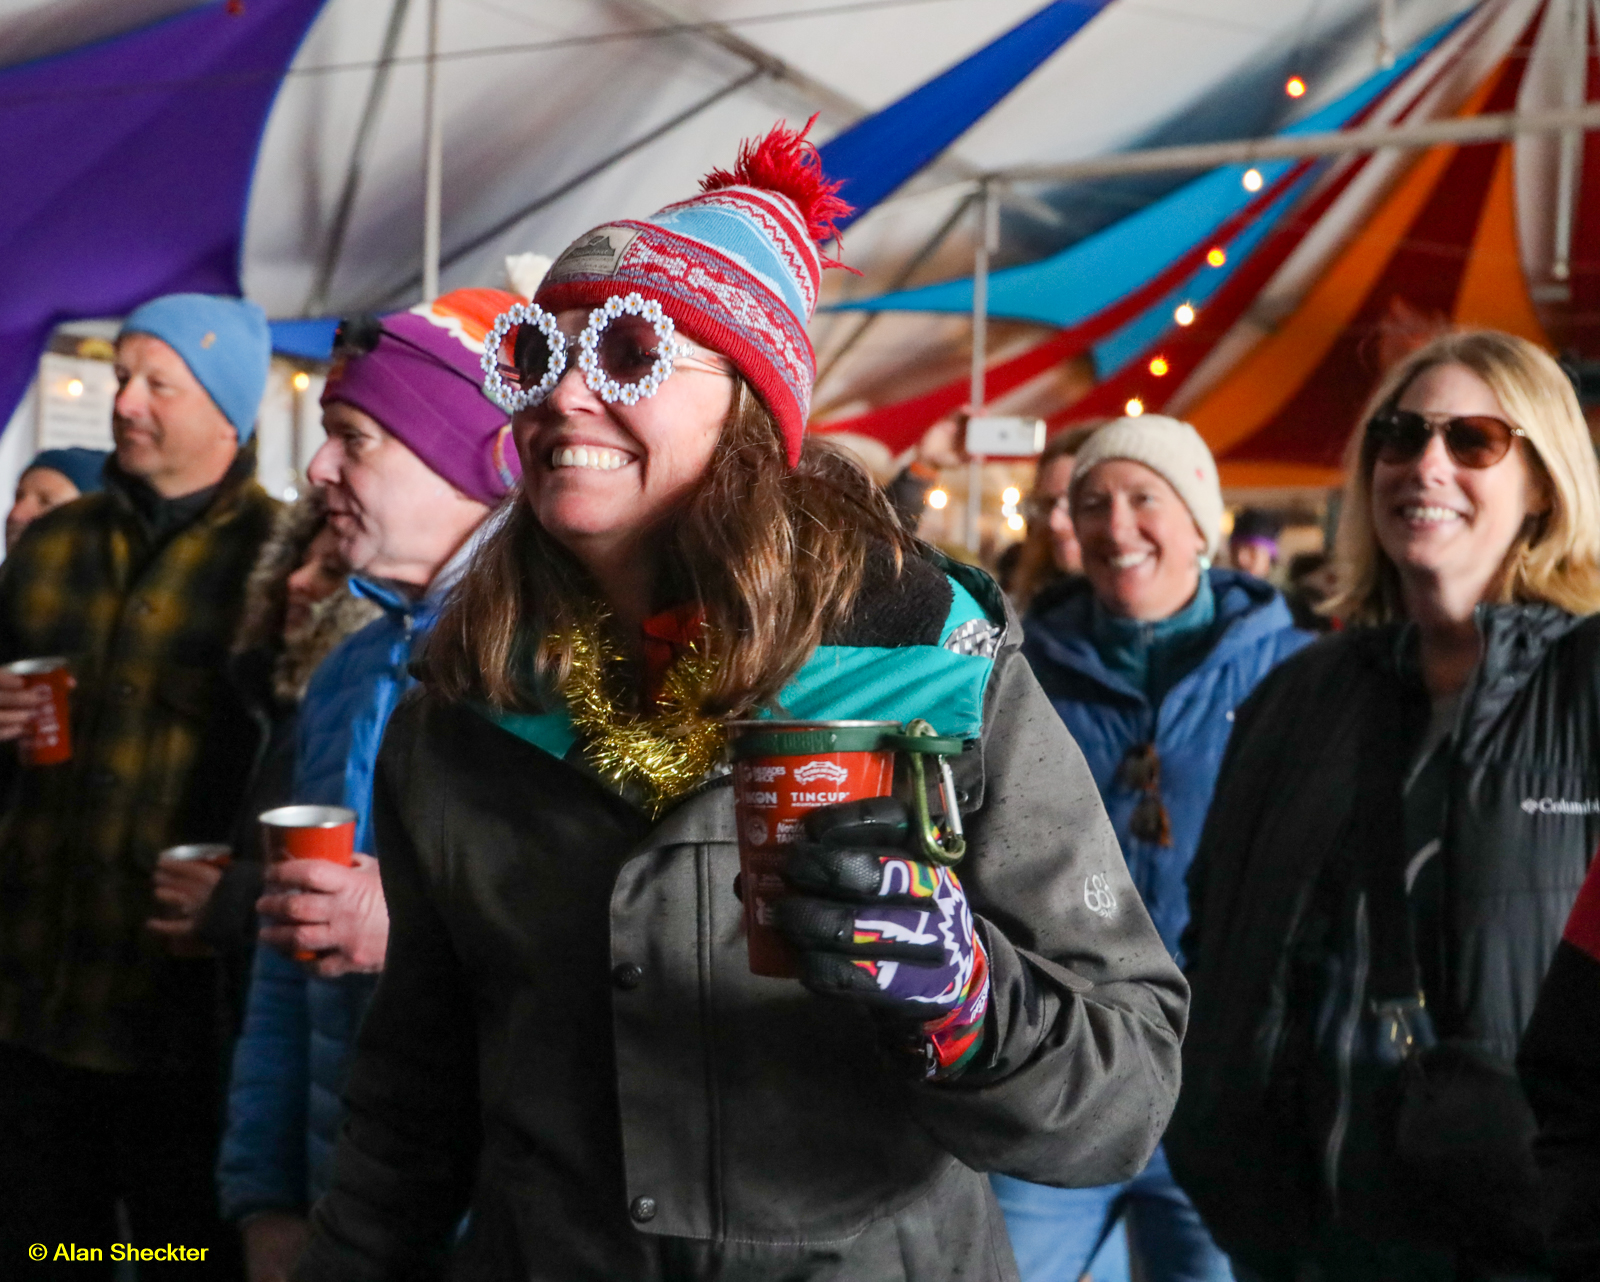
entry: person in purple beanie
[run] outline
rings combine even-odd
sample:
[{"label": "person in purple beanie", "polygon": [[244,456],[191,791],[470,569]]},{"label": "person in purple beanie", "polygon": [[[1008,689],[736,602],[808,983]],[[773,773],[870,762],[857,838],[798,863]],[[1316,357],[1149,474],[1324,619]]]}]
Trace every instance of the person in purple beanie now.
[{"label": "person in purple beanie", "polygon": [[481,392],[481,343],[496,314],[522,300],[499,290],[458,290],[407,312],[343,323],[322,403],[327,440],[310,462],[308,478],[323,490],[353,591],[377,603],[385,613],[336,647],[311,679],[300,713],[292,802],[349,807],[358,815],[354,867],[300,859],[269,868],[258,907],[263,923],[236,1053],[217,1179],[223,1215],[241,1225],[251,1282],[284,1279],[306,1236],[306,1212],[321,1190],[343,1113],[341,1099],[348,1058],[386,953],[388,918],[370,827],[372,773],[388,717],[413,680],[408,670],[414,646],[431,626],[443,598],[464,571],[493,508],[521,474],[506,415]]}]

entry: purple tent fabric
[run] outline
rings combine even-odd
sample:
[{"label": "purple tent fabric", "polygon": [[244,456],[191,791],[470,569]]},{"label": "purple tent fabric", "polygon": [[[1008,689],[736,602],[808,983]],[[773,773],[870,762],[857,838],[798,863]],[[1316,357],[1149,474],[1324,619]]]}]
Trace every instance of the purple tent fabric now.
[{"label": "purple tent fabric", "polygon": [[6,175],[0,207],[0,423],[4,423],[23,394],[53,326],[65,319],[124,315],[146,299],[176,290],[239,294],[239,262],[245,212],[259,141],[278,86],[322,0],[218,0],[117,38],[0,72],[0,173]]},{"label": "purple tent fabric", "polygon": [[841,230],[894,192],[976,123],[1107,5],[1111,0],[1054,0],[961,62],[830,140],[820,148],[825,174],[845,182],[840,194],[856,208],[849,218],[838,220]]}]

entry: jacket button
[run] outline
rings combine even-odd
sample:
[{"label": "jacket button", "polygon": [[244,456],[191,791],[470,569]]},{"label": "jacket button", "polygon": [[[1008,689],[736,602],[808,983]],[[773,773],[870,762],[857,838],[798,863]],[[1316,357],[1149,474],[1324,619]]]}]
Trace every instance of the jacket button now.
[{"label": "jacket button", "polygon": [[653,1220],[657,1213],[657,1204],[654,1198],[646,1196],[641,1196],[636,1198],[631,1202],[629,1210],[631,1218],[636,1222],[643,1223]]},{"label": "jacket button", "polygon": [[[635,990],[643,980],[643,969],[634,963],[623,963],[614,967],[612,974],[613,981],[616,987],[625,991]],[[640,1201],[649,1202],[653,1209],[654,1203],[649,1199],[640,1199]]]}]

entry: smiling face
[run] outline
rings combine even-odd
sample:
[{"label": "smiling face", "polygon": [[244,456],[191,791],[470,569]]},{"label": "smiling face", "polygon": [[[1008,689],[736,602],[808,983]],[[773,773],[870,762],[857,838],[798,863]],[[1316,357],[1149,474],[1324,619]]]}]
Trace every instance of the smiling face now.
[{"label": "smiling face", "polygon": [[[631,406],[603,401],[584,381],[574,361],[547,399],[515,416],[513,423],[522,464],[524,496],[542,526],[603,581],[620,558],[649,555],[649,537],[666,524],[705,476],[733,402],[732,365],[711,351],[696,346],[654,394]],[[587,322],[588,309],[570,309],[557,317],[564,334],[573,339]]]},{"label": "smiling face", "polygon": [[238,450],[238,433],[172,346],[150,335],[135,332],[123,335],[117,342],[115,371],[119,387],[114,401],[112,427],[117,465],[127,475],[141,478],[163,497],[181,497],[220,482]]},{"label": "smiling face", "polygon": [[1072,514],[1085,572],[1100,603],[1107,611],[1126,618],[1154,621],[1170,617],[1190,601],[1198,587],[1199,560],[1206,546],[1186,505],[1163,477],[1144,465],[1125,459],[1112,459],[1096,465],[1075,491]]},{"label": "smiling face", "polygon": [[340,552],[352,571],[424,587],[487,514],[487,506],[467,497],[427,465],[406,444],[363,411],[340,401],[325,405],[322,419],[328,437],[313,457],[307,471],[308,478],[327,492],[328,524],[337,535]]},{"label": "smiling face", "polygon": [[[1546,500],[1528,462],[1526,441],[1517,438],[1505,456],[1489,468],[1464,468],[1450,456],[1440,433],[1435,432],[1418,458],[1400,463],[1374,462],[1371,481],[1373,527],[1378,542],[1399,573],[1404,594],[1413,602],[1419,593],[1445,606],[1453,615],[1467,612],[1492,592],[1508,552],[1530,514],[1544,509]],[[1417,411],[1435,422],[1452,416],[1486,415],[1512,422],[1490,387],[1467,367],[1451,364],[1427,368],[1408,385],[1398,402],[1398,409]],[[1418,609],[1408,602],[1413,617]]]}]

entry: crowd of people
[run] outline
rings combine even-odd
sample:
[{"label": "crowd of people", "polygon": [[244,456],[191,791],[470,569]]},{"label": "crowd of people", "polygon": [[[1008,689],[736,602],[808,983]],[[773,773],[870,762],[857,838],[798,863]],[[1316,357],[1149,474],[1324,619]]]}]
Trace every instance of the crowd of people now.
[{"label": "crowd of people", "polygon": [[[134,311],[117,337],[113,452],[45,451],[21,476],[0,574],[0,665],[60,656],[70,668],[71,759],[48,765],[7,750],[0,794],[0,1275],[62,1267],[109,1278],[131,1243],[140,1280],[176,1274],[267,1282],[483,1279],[1219,1282],[1577,1282],[1600,1274],[1600,795],[1600,469],[1577,396],[1557,363],[1528,342],[1491,331],[1444,335],[1396,363],[1353,425],[1336,547],[1314,594],[1292,604],[1278,588],[1281,524],[1265,512],[1227,517],[1215,459],[1192,426],[1157,414],[1077,425],[1046,445],[1006,586],[916,539],[917,477],[885,488],[805,427],[816,366],[806,333],[840,202],[803,135],[778,127],[683,202],[579,236],[529,297],[475,288],[339,327],[307,497],[283,507],[255,484],[252,430],[271,359],[264,315],[241,299],[169,294]],[[793,959],[793,979],[752,973],[728,724],[763,719],[928,726],[949,767],[936,799],[966,852],[929,844],[921,785],[812,810],[792,835],[772,920]],[[346,807],[356,817],[352,863],[265,859],[256,816],[281,805]],[[0,667],[0,739],[27,743],[57,692]]]}]

